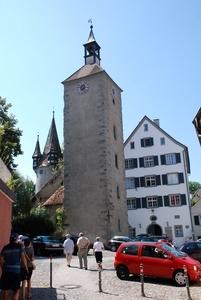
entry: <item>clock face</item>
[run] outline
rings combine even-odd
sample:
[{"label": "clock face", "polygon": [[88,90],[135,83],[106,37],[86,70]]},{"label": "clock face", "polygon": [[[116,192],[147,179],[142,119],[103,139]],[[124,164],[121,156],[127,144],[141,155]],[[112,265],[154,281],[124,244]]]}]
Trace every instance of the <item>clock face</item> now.
[{"label": "clock face", "polygon": [[116,95],[116,91],[113,85],[111,88],[111,94],[114,98]]},{"label": "clock face", "polygon": [[89,83],[87,81],[83,81],[79,83],[77,87],[77,91],[79,94],[83,94],[87,92],[89,88]]}]

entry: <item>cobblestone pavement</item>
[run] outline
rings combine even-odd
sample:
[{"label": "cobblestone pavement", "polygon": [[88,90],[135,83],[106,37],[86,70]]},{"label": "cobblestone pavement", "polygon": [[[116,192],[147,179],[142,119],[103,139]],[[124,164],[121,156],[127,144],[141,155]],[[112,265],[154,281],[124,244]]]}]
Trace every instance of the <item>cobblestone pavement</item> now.
[{"label": "cobblestone pavement", "polygon": [[[82,270],[78,269],[78,257],[73,257],[71,265],[71,268],[67,268],[65,256],[52,258],[52,265],[49,258],[35,258],[35,262],[38,268],[33,272],[32,281],[32,300],[52,300],[56,299],[63,300],[77,300],[75,299],[100,300],[105,299],[110,300],[117,299],[128,300],[135,299],[164,300],[201,300],[201,282],[190,284],[190,298],[185,287],[176,287],[172,281],[156,279],[151,279],[145,278],[144,289],[145,297],[141,297],[142,287],[138,277],[133,277],[128,281],[122,281],[117,278],[113,265],[114,257],[115,253],[106,250],[104,253],[103,265],[103,269],[101,273],[101,281],[99,281],[99,277],[100,273],[98,272],[94,257],[90,252],[88,256],[88,270]],[[50,264],[52,267],[52,281],[50,281]],[[98,290],[102,289],[102,292]]]}]

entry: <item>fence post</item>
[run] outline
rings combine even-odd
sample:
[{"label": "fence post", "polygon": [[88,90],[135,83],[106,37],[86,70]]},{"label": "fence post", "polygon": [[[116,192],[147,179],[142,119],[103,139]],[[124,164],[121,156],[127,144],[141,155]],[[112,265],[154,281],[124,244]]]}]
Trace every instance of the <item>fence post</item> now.
[{"label": "fence post", "polygon": [[52,255],[50,255],[50,288],[52,288]]},{"label": "fence post", "polygon": [[187,296],[187,300],[192,300],[192,298],[190,296],[189,281],[188,274],[187,273],[187,269],[186,265],[183,265],[184,274],[186,281]]},{"label": "fence post", "polygon": [[141,296],[144,297],[145,297],[144,288],[144,274],[143,269],[143,265],[141,262],[140,267],[140,272],[141,286]]},{"label": "fence post", "polygon": [[101,275],[101,271],[102,267],[100,263],[99,264],[98,266],[99,270],[98,268],[99,278],[99,292],[102,292],[102,284]]}]

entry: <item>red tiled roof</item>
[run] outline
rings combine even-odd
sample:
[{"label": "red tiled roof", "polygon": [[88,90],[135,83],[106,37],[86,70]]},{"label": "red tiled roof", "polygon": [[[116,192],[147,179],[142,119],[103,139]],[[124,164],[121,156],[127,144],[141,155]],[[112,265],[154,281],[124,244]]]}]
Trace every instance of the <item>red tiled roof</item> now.
[{"label": "red tiled roof", "polygon": [[59,186],[59,188],[48,200],[47,199],[43,205],[44,206],[49,206],[54,205],[63,204],[64,188],[62,185],[60,188]]}]

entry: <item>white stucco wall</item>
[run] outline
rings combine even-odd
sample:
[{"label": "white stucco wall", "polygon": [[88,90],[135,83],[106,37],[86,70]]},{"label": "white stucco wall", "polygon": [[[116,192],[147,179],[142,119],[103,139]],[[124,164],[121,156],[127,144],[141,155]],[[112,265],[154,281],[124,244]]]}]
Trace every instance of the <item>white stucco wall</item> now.
[{"label": "white stucco wall", "polygon": [[[162,196],[163,207],[149,208],[143,208],[128,210],[128,218],[130,226],[136,229],[136,234],[147,233],[148,227],[152,224],[158,224],[161,228],[164,235],[168,230],[172,230],[172,238],[176,243],[179,246],[186,240],[192,237],[192,225],[189,206],[188,179],[187,175],[185,158],[184,153],[184,148],[181,144],[176,142],[167,134],[160,130],[160,128],[152,124],[149,119],[145,119],[136,129],[126,142],[124,149],[125,159],[137,158],[138,162],[138,167],[134,169],[125,170],[126,178],[133,177],[142,177],[152,175],[160,175],[161,181],[161,185],[149,187],[141,187],[133,189],[127,189],[127,198],[141,198],[149,196]],[[187,205],[183,205],[175,207],[164,206],[164,195],[169,195],[172,194],[185,194],[186,196]],[[162,174],[167,174],[170,173],[184,173],[184,183],[172,185],[162,185]],[[181,158],[181,162],[173,165],[161,165],[160,155],[169,154],[171,153],[180,153]],[[139,158],[147,156],[158,156],[158,164],[157,166],[145,168],[139,166]],[[154,145],[150,147],[141,147],[141,139],[150,137],[154,138]],[[183,229],[183,237],[175,237],[174,226],[177,225],[182,225]],[[149,218],[153,215],[157,217],[156,222],[152,222]],[[165,139],[165,145],[160,145],[160,140],[163,136]],[[134,142],[136,148],[132,149],[130,148],[130,142]],[[148,124],[148,131],[144,131],[144,124]],[[174,217],[179,215],[179,219]]]}]

